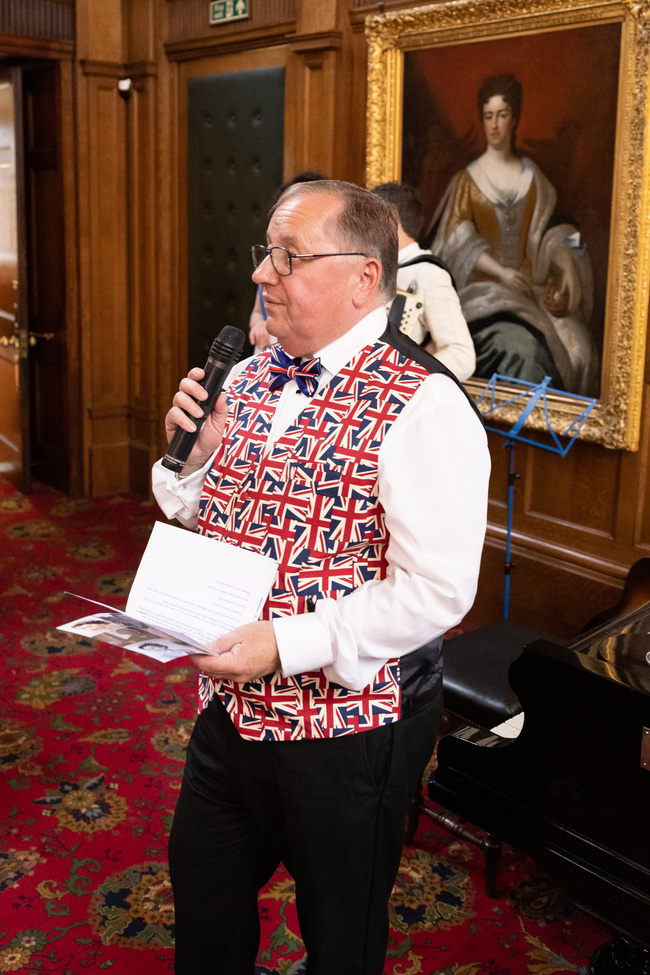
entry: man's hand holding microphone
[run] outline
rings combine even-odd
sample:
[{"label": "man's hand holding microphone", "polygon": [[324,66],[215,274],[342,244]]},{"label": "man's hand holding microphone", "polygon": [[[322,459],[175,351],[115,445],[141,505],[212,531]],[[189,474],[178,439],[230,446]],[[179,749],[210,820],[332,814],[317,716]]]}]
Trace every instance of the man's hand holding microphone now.
[{"label": "man's hand holding microphone", "polygon": [[162,461],[163,466],[183,477],[201,468],[221,443],[228,409],[226,398],[222,393],[224,383],[232,368],[239,359],[245,338],[244,333],[235,327],[225,326],[214,341],[204,369],[194,367],[181,382],[174,398],[172,407],[165,417],[165,426],[169,447]]}]

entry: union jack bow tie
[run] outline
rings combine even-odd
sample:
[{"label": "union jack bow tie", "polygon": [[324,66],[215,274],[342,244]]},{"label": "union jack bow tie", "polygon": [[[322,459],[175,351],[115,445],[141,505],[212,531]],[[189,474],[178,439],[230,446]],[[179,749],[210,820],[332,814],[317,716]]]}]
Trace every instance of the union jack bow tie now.
[{"label": "union jack bow tie", "polygon": [[321,370],[321,362],[318,357],[314,357],[304,362],[299,358],[290,358],[279,345],[272,345],[271,350],[271,358],[270,371],[273,378],[270,385],[270,390],[274,391],[279,389],[292,378],[296,381],[299,391],[308,396],[313,396],[316,391]]}]

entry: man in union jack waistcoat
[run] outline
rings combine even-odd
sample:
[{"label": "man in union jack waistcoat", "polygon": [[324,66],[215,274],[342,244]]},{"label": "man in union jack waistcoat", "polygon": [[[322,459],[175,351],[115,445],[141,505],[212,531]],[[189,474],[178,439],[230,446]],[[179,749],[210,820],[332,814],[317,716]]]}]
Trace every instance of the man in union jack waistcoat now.
[{"label": "man in union jack waistcoat", "polygon": [[[176,913],[176,972],[180,975],[253,975],[259,944],[258,892],[282,862],[295,882],[296,905],[309,975],[382,975],[388,939],[388,901],[399,865],[407,809],[433,750],[441,713],[441,636],[464,617],[474,600],[486,522],[489,458],[483,425],[461,387],[445,367],[386,322],[385,306],[395,293],[398,223],[393,205],[352,184],[326,180],[290,186],[271,211],[266,244],[253,247],[254,282],[260,286],[268,315],[267,327],[278,343],[234,368],[180,475],[154,466],[154,492],[165,514],[208,536],[273,558],[279,567],[260,619],[215,640],[212,656],[198,655],[200,712],[188,748],[185,772],[170,837],[169,854]],[[203,398],[202,369],[193,369],[181,383],[165,422],[169,439],[179,426],[191,432]]]}]

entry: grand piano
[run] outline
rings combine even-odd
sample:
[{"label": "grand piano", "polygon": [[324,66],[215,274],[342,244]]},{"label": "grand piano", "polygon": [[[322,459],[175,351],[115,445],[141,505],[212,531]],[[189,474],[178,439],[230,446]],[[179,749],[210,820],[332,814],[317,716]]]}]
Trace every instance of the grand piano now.
[{"label": "grand piano", "polygon": [[438,748],[438,765],[428,785],[428,796],[438,804],[533,857],[546,871],[561,882],[570,900],[612,929],[612,940],[597,950],[590,963],[594,975],[650,975],[650,606],[649,602],[564,644],[541,640],[528,644],[509,670],[510,685],[518,696],[525,716],[518,738],[498,740],[490,747],[451,734],[441,739]]}]

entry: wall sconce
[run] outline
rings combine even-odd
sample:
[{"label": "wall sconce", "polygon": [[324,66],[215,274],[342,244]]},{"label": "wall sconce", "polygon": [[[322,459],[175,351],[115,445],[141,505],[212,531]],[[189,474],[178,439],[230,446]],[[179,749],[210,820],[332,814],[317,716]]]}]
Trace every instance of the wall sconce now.
[{"label": "wall sconce", "polygon": [[131,78],[118,79],[118,93],[126,102],[130,98],[132,85],[132,81]]}]

